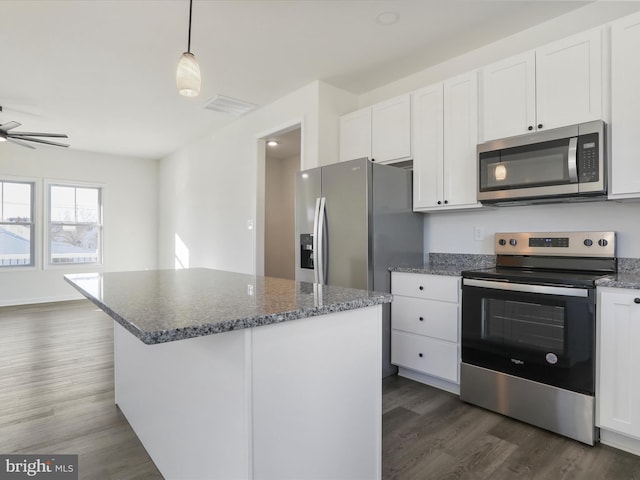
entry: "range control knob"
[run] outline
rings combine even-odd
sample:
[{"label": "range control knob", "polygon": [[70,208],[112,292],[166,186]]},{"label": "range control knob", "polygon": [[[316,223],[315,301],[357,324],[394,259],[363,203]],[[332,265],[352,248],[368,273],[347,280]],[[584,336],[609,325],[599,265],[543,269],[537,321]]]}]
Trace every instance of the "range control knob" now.
[{"label": "range control knob", "polygon": [[602,247],[604,247],[608,245],[608,241],[605,239],[601,239],[598,241],[598,245]]},{"label": "range control knob", "polygon": [[592,240],[588,238],[583,241],[585,242],[583,242],[585,246],[590,247],[593,245],[593,240]]},{"label": "range control knob", "polygon": [[506,245],[506,240],[502,238],[500,240],[499,238],[498,244],[502,246]]},{"label": "range control knob", "polygon": [[512,246],[516,246],[517,244],[517,240],[512,238],[512,239],[509,240],[509,244]]}]

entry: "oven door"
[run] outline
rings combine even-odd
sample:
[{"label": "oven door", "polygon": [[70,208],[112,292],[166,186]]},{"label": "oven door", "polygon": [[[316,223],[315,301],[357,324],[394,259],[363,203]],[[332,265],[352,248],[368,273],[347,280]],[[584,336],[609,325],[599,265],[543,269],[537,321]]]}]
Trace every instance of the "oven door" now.
[{"label": "oven door", "polygon": [[589,395],[594,395],[595,307],[595,289],[525,284],[464,278],[463,282],[462,329],[462,362],[478,366]]}]

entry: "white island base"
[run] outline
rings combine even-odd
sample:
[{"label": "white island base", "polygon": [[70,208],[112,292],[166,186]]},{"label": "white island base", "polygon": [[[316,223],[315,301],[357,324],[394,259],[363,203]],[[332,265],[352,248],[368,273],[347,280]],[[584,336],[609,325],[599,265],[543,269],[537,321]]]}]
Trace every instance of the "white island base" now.
[{"label": "white island base", "polygon": [[161,473],[167,480],[262,479],[285,480],[323,479],[368,480],[381,479],[381,319],[382,305],[367,307],[275,324],[147,346],[115,322],[115,400]]}]

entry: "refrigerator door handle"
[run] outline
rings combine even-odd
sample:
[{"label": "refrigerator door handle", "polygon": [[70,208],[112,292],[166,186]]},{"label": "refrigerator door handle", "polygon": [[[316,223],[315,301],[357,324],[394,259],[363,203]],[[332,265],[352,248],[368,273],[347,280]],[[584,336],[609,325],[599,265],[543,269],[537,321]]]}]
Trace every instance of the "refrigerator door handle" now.
[{"label": "refrigerator door handle", "polygon": [[313,267],[314,283],[319,283],[319,272],[318,268],[319,262],[319,251],[318,247],[319,241],[319,235],[318,228],[319,224],[320,204],[321,199],[317,196],[316,203],[314,212],[313,233]]},{"label": "refrigerator door handle", "polygon": [[324,284],[326,283],[325,274],[325,238],[324,234],[325,228],[324,228],[326,213],[326,198],[322,196],[319,200],[318,217],[318,237],[317,246],[318,248],[316,270],[318,273],[318,279],[317,283]]}]

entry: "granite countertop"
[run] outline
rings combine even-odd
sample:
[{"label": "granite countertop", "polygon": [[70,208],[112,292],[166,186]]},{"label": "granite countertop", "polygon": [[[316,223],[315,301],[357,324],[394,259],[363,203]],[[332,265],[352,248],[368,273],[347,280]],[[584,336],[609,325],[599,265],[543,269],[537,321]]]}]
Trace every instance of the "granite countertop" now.
[{"label": "granite countertop", "polygon": [[460,276],[462,272],[466,270],[495,267],[495,255],[462,254],[430,253],[428,262],[421,265],[401,266],[390,267],[390,271],[412,273],[454,276]]},{"label": "granite countertop", "polygon": [[[430,253],[428,262],[423,265],[403,266],[391,267],[390,271],[439,275],[461,276],[462,271],[474,269],[491,268],[495,266],[495,255],[459,254]],[[634,258],[618,258],[618,272],[596,280],[596,286],[605,287],[640,289],[640,259]]]},{"label": "granite countertop", "polygon": [[147,344],[155,344],[271,324],[392,302],[390,294],[242,274],[203,268],[192,269],[74,274],[65,275],[64,279],[134,335]]}]

